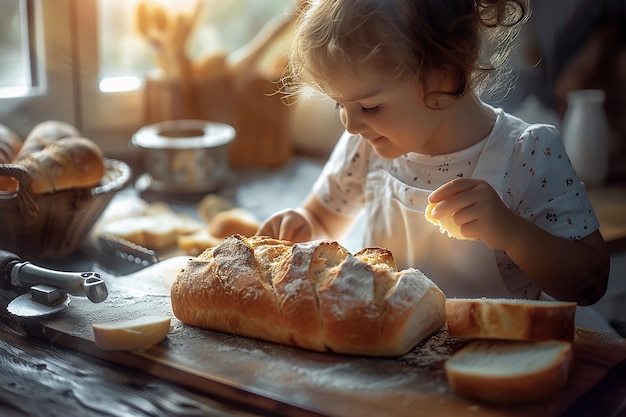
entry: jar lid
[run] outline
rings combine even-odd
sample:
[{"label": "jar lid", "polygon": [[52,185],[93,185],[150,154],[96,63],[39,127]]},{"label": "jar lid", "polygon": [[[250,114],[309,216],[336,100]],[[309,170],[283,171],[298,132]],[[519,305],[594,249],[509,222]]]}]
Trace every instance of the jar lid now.
[{"label": "jar lid", "polygon": [[153,149],[197,149],[217,147],[227,144],[233,140],[235,136],[235,129],[230,125],[223,123],[213,122],[201,120],[172,120],[158,123],[146,126],[138,130],[133,136],[131,141],[133,145],[140,148]]}]

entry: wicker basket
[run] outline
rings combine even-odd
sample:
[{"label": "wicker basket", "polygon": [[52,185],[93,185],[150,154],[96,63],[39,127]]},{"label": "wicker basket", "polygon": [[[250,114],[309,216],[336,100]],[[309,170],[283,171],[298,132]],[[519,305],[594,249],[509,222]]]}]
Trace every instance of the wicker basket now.
[{"label": "wicker basket", "polygon": [[105,159],[106,172],[100,184],[96,187],[65,190],[53,193],[36,195],[29,192],[30,178],[24,168],[16,165],[0,165],[0,176],[10,176],[16,178],[21,185],[16,193],[0,193],[0,249],[8,250],[25,259],[62,259],[74,253],[79,246],[86,241],[91,230],[101,214],[116,193],[130,182],[131,168],[123,161]]}]

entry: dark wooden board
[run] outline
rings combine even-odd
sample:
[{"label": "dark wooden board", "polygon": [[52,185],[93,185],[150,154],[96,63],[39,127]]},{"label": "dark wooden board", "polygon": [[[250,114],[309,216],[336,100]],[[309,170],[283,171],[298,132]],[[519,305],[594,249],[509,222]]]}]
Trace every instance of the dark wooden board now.
[{"label": "dark wooden board", "polygon": [[[612,369],[617,369],[626,356],[626,342],[620,337],[578,329],[575,344],[575,363],[566,389],[555,397],[541,403],[522,406],[499,406],[466,400],[449,391],[442,365],[450,355],[464,345],[465,341],[449,337],[444,329],[426,340],[406,355],[398,358],[375,358],[319,353],[196,328],[183,324],[172,316],[168,288],[185,257],[172,258],[125,277],[104,276],[110,291],[109,299],[98,305],[75,296],[66,310],[45,319],[21,319],[21,324],[28,332],[117,364],[142,370],[157,377],[278,415],[297,416],[317,415],[336,416],[405,416],[426,415],[449,416],[477,415],[486,416],[560,416],[584,398],[594,402],[589,393]],[[102,351],[93,342],[92,323],[114,321],[148,314],[164,314],[172,317],[172,327],[165,342],[149,349],[129,352]]]}]

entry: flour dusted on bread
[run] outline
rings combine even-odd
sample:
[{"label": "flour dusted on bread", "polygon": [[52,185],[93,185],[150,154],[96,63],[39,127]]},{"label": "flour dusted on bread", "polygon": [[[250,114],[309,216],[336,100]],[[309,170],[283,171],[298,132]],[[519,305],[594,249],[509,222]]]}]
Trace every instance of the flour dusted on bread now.
[{"label": "flour dusted on bread", "polygon": [[486,298],[464,299],[451,298],[446,300],[446,312],[449,332],[451,336],[470,338],[484,338],[518,340],[556,340],[573,341],[575,326],[574,322],[576,307],[576,303],[572,302],[514,299]]},{"label": "flour dusted on bread", "polygon": [[445,322],[445,296],[438,287],[418,270],[412,269],[397,271],[391,253],[380,248],[369,248],[353,255],[335,241],[319,241],[296,243],[259,236],[248,237],[233,235],[215,248],[206,250],[199,256],[190,260],[178,275],[171,289],[171,301],[174,314],[179,320],[191,325],[318,351],[333,351],[339,353],[380,356],[394,356],[404,354],[422,340],[441,328]]},{"label": "flour dusted on bread", "polygon": [[481,340],[473,342],[452,356],[444,365],[449,387],[455,392],[466,397],[497,403],[523,403],[540,401],[558,393],[567,383],[573,356],[571,343],[562,341],[529,342]]}]

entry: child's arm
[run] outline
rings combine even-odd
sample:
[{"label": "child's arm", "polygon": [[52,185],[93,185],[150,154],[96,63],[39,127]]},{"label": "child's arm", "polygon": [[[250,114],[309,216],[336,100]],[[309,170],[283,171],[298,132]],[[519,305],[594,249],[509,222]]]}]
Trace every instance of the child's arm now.
[{"label": "child's arm", "polygon": [[301,242],[308,241],[319,238],[329,238],[337,240],[344,236],[352,224],[354,220],[349,217],[335,213],[322,204],[315,195],[311,194],[305,201],[301,207],[296,209],[288,209],[275,213],[262,224],[257,232],[257,235],[264,235],[280,239],[290,240],[296,242]]},{"label": "child's arm", "polygon": [[581,240],[576,241],[554,236],[526,219],[510,211],[489,184],[483,181],[470,179],[457,179],[439,188],[430,195],[429,201],[438,204],[431,215],[435,218],[440,218],[455,212],[454,219],[456,224],[461,225],[461,232],[465,237],[480,239],[490,248],[504,250],[511,258],[540,289],[557,299],[575,301],[582,305],[592,304],[599,300],[606,291],[610,263],[609,256],[600,232],[596,231]]}]

